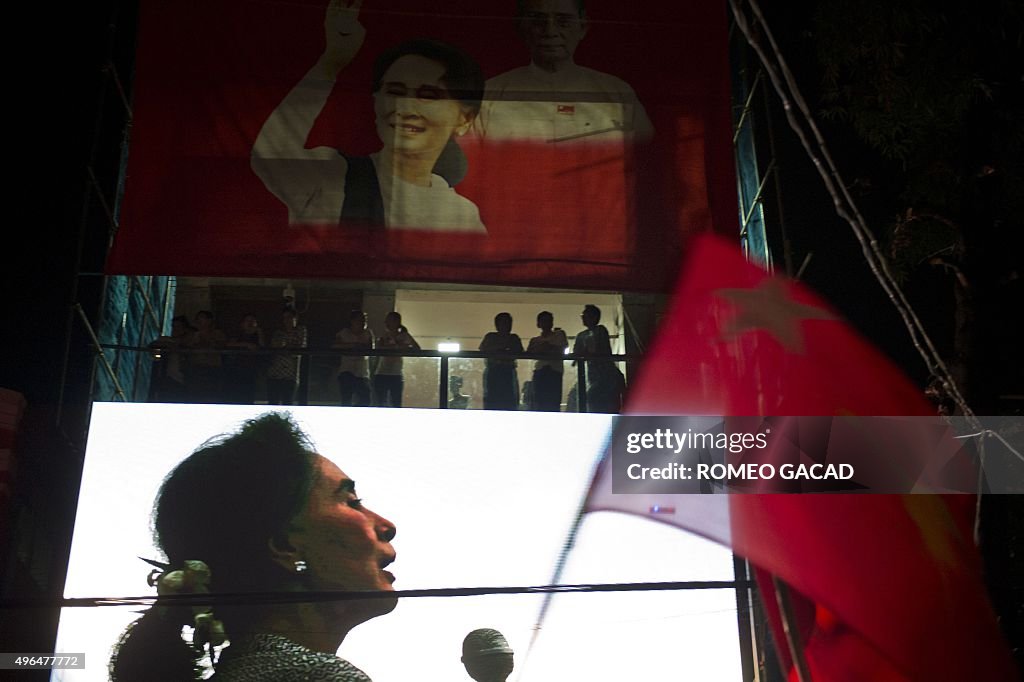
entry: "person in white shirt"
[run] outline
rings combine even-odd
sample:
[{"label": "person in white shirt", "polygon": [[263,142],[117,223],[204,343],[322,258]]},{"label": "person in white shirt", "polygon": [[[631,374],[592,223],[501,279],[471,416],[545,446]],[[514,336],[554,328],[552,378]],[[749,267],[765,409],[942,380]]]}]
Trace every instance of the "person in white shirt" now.
[{"label": "person in white shirt", "polygon": [[[337,376],[342,406],[370,406],[369,362],[366,356],[345,355],[341,357]],[[348,326],[337,332],[332,348],[340,350],[372,350],[374,346],[373,332],[366,327],[366,314],[361,310],[350,311]]]},{"label": "person in white shirt", "polygon": [[648,140],[653,133],[653,128],[642,105],[630,85],[617,77],[578,65],[573,60],[575,50],[589,29],[583,0],[517,0],[516,29],[529,50],[531,63],[487,80],[483,104],[474,126],[475,135],[487,140],[527,140],[554,143],[598,143]]},{"label": "person in white shirt", "polygon": [[460,49],[439,41],[423,39],[408,41],[382,53],[374,63],[373,84],[377,133],[383,145],[380,151],[367,157],[349,156],[331,147],[306,148],[306,141],[333,88],[337,74],[351,62],[364,42],[365,28],[357,21],[362,0],[331,0],[325,19],[326,49],[317,62],[268,117],[252,147],[251,166],[269,191],[287,206],[289,224],[408,229],[485,234],[486,230],[476,205],[452,189],[465,173],[466,159],[455,139],[468,131],[479,110],[484,84],[479,65]]}]

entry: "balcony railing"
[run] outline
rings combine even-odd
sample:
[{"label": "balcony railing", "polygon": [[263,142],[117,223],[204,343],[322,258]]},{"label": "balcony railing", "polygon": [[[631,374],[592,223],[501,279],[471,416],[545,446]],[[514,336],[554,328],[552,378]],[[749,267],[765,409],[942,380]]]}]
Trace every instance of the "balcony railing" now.
[{"label": "balcony railing", "polygon": [[[585,385],[593,394],[594,382],[588,383],[588,373],[607,372],[610,365],[615,366],[621,379],[624,362],[640,360],[638,356],[616,354],[599,357],[569,354],[557,355],[524,352],[516,354],[461,350],[452,352],[432,350],[346,350],[315,348],[299,349],[262,348],[257,350],[226,348],[192,348],[154,345],[142,347],[113,344],[96,344],[98,349],[147,354],[153,361],[153,377],[148,398],[149,402],[205,402],[224,403],[253,402],[261,405],[265,400],[240,400],[231,398],[229,383],[240,367],[244,367],[262,385],[267,367],[275,357],[298,357],[299,367],[294,404],[338,404],[337,389],[330,380],[345,357],[369,358],[371,382],[376,358],[400,357],[405,359],[403,370],[406,395],[414,398],[405,402],[407,406],[447,409],[458,406],[462,397],[471,410],[481,406],[477,398],[482,394],[482,373],[488,360],[517,361],[516,377],[532,376],[532,361],[563,361],[562,402],[566,411],[587,412],[588,408],[588,391],[577,388]],[[222,383],[224,389],[219,397],[209,390],[204,396],[188,390],[189,368],[202,367],[204,375]],[[184,393],[172,396],[163,395],[174,363],[178,373],[185,377]],[[459,376],[470,394],[452,395],[452,376]],[[99,362],[106,363],[104,353],[97,352]],[[566,386],[568,376],[575,379],[575,385]],[[433,400],[425,400],[424,393],[431,393]],[[522,404],[519,409],[533,409]],[[203,358],[200,364],[194,358]],[[606,405],[601,411],[609,411]]]}]

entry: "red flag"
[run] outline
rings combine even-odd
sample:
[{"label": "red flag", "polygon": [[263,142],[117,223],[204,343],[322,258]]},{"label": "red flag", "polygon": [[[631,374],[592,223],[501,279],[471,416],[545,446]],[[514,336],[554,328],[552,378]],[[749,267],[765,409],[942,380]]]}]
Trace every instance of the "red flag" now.
[{"label": "red flag", "polygon": [[[1015,670],[982,583],[980,559],[971,537],[971,496],[897,495],[730,495],[727,529],[712,528],[699,516],[662,515],[657,518],[718,539],[730,538],[734,551],[788,583],[806,599],[800,605],[807,657],[814,680],[1010,680]],[[774,277],[745,261],[735,247],[709,235],[696,240],[674,302],[629,399],[628,411],[635,414],[804,415],[925,415],[935,413],[921,393],[886,358],[864,341],[816,296],[793,282]],[[595,485],[588,508],[617,508]],[[770,614],[775,610],[770,589],[766,595]]]}]

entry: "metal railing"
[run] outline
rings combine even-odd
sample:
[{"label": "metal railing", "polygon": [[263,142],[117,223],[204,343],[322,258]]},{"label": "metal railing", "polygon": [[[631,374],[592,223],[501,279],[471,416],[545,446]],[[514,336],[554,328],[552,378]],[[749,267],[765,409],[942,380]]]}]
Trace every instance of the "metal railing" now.
[{"label": "metal railing", "polygon": [[638,355],[615,354],[598,356],[579,354],[508,353],[475,351],[399,350],[372,349],[346,350],[326,348],[262,348],[255,350],[224,347],[202,348],[154,344],[144,347],[116,344],[93,344],[100,358],[104,349],[148,354],[155,362],[167,361],[173,354],[185,358],[192,356],[208,357],[215,355],[224,360],[234,357],[263,358],[270,359],[283,355],[300,358],[298,388],[296,404],[302,405],[309,404],[309,379],[312,358],[332,358],[339,363],[344,357],[367,358],[379,358],[398,357],[406,359],[425,358],[439,360],[437,387],[437,409],[449,409],[449,386],[452,360],[502,360],[511,361],[560,360],[564,363],[573,363],[576,380],[576,412],[588,412],[588,391],[578,387],[588,387],[588,365],[594,363],[615,364],[642,359]]}]

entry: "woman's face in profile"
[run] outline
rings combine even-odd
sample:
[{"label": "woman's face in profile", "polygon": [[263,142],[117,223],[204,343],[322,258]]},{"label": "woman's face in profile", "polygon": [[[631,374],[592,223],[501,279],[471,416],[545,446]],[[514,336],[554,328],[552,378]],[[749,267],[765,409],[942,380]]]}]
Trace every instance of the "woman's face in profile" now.
[{"label": "woman's face in profile", "polygon": [[438,62],[419,55],[406,55],[396,60],[384,73],[379,89],[375,94],[375,108],[377,132],[385,147],[407,154],[433,154],[438,157],[455,131],[464,132],[472,121],[472,114],[461,102],[452,99],[444,83],[445,68]]},{"label": "woman's face in profile", "polygon": [[[308,563],[307,579],[311,590],[390,591],[395,578],[385,567],[395,560],[396,553],[390,543],[396,532],[394,524],[365,507],[357,496],[354,482],[332,462],[317,454],[316,475],[307,506],[295,520],[289,539],[301,559]],[[393,609],[397,600],[373,600],[364,600],[366,605],[380,605],[380,613],[387,613]]]}]

